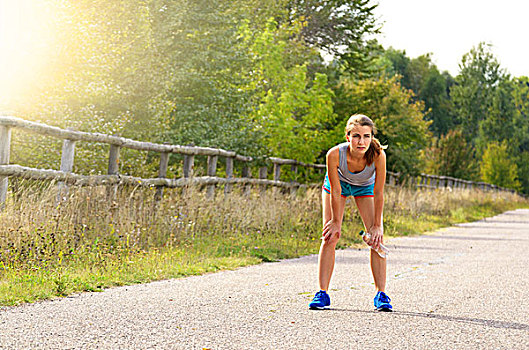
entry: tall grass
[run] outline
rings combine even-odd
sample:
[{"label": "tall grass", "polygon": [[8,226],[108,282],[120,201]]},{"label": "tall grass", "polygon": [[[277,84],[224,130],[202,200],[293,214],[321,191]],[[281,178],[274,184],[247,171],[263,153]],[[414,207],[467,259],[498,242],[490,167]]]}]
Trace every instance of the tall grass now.
[{"label": "tall grass", "polygon": [[[237,189],[227,197],[219,189],[215,198],[209,200],[199,188],[165,189],[163,201],[156,202],[155,188],[128,187],[119,188],[112,197],[113,190],[103,187],[70,187],[62,199],[58,200],[57,184],[19,180],[13,182],[13,191],[0,215],[0,306],[70,294],[77,291],[95,291],[110,286],[188,275],[314,253],[318,251],[321,226],[321,194],[319,189],[309,189],[294,197],[271,189],[262,194],[257,188],[247,196]],[[512,208],[528,205],[527,201],[513,194],[487,193],[479,191],[415,190],[399,187],[386,189],[385,232],[388,236],[415,234],[453,223],[477,219]],[[340,248],[360,242],[356,234],[361,228],[361,219],[350,200],[347,207]]]}]

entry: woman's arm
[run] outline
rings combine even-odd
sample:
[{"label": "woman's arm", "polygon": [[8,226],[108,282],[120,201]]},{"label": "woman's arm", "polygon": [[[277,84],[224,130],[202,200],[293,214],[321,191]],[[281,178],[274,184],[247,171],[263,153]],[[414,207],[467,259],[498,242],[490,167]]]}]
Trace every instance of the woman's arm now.
[{"label": "woman's arm", "polygon": [[339,151],[338,147],[333,147],[327,154],[326,160],[327,166],[327,172],[330,184],[331,219],[326,223],[324,223],[324,227],[322,233],[323,239],[326,241],[330,239],[333,234],[336,234],[338,238],[340,238],[342,221],[343,218],[344,204],[341,198],[341,187],[338,175],[339,157]]},{"label": "woman's arm", "polygon": [[375,163],[376,175],[375,179],[374,192],[374,211],[375,213],[373,225],[370,229],[372,243],[374,248],[377,249],[382,242],[383,244],[383,218],[384,196],[384,187],[386,180],[386,156],[384,150],[381,150],[380,155],[376,158]]}]

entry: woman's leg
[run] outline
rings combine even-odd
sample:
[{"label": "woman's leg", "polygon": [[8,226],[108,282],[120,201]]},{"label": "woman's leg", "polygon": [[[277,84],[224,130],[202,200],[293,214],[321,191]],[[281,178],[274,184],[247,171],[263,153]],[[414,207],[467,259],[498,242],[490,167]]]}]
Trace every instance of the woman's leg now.
[{"label": "woman's leg", "polygon": [[[335,259],[335,248],[339,238],[338,236],[333,236],[327,241],[322,240],[322,242],[319,253],[318,265],[319,285],[321,290],[327,291],[329,286],[334,267]],[[322,190],[322,204],[323,226],[330,220],[332,215],[331,208],[330,195],[326,191]],[[341,198],[340,208],[337,208],[340,212],[336,214],[343,219],[343,211],[345,204],[345,198]]]},{"label": "woman's leg", "polygon": [[[374,278],[375,286],[379,292],[380,291],[385,292],[386,282],[386,259],[380,257],[377,252],[370,248],[370,260],[372,273]],[[355,199],[356,203],[365,228],[367,230],[373,225],[375,212],[374,207],[374,197],[359,197]]]}]

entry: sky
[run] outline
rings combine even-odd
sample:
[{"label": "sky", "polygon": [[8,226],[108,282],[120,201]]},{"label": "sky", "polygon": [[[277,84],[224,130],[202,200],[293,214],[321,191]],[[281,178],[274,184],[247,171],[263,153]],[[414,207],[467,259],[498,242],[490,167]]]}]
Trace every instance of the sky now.
[{"label": "sky", "polygon": [[405,50],[408,57],[413,58],[426,53],[432,53],[433,61],[440,71],[448,71],[455,77],[459,71],[458,66],[463,56],[482,41],[492,45],[491,50],[502,67],[513,76],[529,76],[529,48],[527,35],[529,34],[529,2],[522,0],[503,0],[499,1],[483,0],[378,0],[379,5],[374,12],[382,25],[382,34],[376,37],[385,48],[390,46],[396,49]]}]

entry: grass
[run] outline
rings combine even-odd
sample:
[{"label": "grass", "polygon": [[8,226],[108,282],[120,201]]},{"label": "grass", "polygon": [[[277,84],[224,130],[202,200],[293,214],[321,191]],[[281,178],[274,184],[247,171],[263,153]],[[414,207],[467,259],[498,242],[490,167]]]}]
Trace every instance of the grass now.
[{"label": "grass", "polygon": [[[110,287],[200,274],[315,253],[319,250],[321,223],[320,190],[308,190],[295,197],[270,190],[263,194],[256,190],[247,196],[236,191],[227,197],[220,193],[213,199],[206,198],[204,192],[194,188],[186,189],[165,190],[163,199],[159,204],[154,201],[156,189],[127,187],[120,189],[115,198],[104,188],[70,188],[66,200],[58,204],[56,186],[25,181],[17,184],[12,188],[22,189],[10,196],[5,209],[0,215],[0,305],[13,305],[64,296],[83,291],[100,291]],[[458,223],[476,220],[520,207],[529,207],[529,202],[515,195],[466,191],[426,190],[417,191],[404,188],[388,188],[386,194],[385,217],[385,232],[388,237],[417,234]],[[360,219],[352,203],[348,202],[340,249],[361,243],[357,233],[362,228]]]}]

